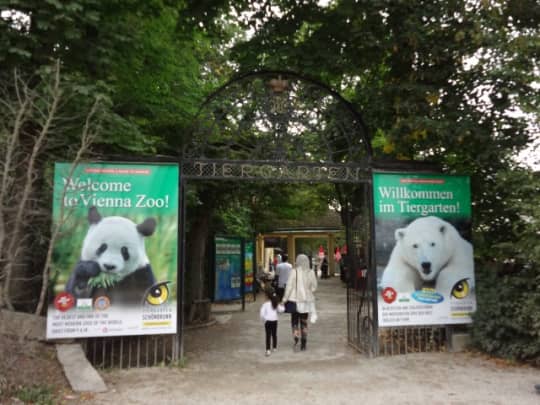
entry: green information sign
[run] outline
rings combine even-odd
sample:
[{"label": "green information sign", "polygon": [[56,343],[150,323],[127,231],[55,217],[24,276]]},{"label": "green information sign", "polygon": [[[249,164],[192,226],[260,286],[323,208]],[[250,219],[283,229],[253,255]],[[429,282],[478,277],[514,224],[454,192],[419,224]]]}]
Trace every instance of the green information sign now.
[{"label": "green information sign", "polygon": [[214,241],[215,247],[215,286],[214,297],[215,301],[226,301],[238,299],[242,297],[241,293],[242,261],[242,239],[233,237],[215,237]]}]

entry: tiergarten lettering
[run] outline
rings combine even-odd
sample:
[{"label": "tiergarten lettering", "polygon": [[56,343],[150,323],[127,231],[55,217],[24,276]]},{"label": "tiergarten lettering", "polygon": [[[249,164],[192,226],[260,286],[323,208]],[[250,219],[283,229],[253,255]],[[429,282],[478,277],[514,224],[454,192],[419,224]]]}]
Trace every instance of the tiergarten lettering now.
[{"label": "tiergarten lettering", "polygon": [[335,164],[309,164],[301,164],[297,165],[288,163],[258,162],[254,163],[240,162],[213,162],[196,160],[198,161],[184,161],[182,165],[183,173],[185,177],[200,178],[214,178],[255,179],[299,181],[314,181],[323,182],[328,181],[357,182],[366,176],[366,169],[357,165]]}]

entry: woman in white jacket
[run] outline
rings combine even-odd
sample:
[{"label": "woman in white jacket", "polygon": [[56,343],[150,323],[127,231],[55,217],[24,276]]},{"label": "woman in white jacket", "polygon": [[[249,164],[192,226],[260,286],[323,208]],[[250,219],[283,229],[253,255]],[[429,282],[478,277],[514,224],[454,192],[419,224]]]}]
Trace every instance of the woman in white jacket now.
[{"label": "woman in white jacket", "polygon": [[290,274],[282,301],[284,303],[288,301],[295,301],[297,312],[291,314],[291,323],[295,348],[296,349],[299,339],[301,343],[301,350],[306,350],[308,325],[308,317],[311,313],[311,322],[314,323],[317,317],[315,305],[315,298],[314,293],[317,288],[317,279],[314,272],[310,267],[309,263],[309,259],[305,254],[301,254],[296,257],[295,267]]}]

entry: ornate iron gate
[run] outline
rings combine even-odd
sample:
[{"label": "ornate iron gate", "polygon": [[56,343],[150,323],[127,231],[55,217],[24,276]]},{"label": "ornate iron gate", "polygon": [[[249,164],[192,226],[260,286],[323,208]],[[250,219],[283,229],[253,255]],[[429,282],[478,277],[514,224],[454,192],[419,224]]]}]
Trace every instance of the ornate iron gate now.
[{"label": "ornate iron gate", "polygon": [[[286,71],[257,71],[238,76],[213,92],[202,105],[193,125],[191,133],[170,140],[171,146],[177,149],[177,155],[164,160],[177,161],[181,167],[182,186],[193,180],[218,180],[318,183],[333,183],[355,187],[369,181],[369,171],[372,161],[371,142],[361,116],[351,104],[328,86],[312,78]],[[84,343],[88,357],[97,367],[133,367],[172,363],[183,358],[183,298],[179,313],[178,334],[173,336],[140,336],[87,339]],[[181,246],[180,264],[185,262],[185,246]],[[351,262],[355,268],[361,263],[359,254]],[[184,295],[182,282],[178,293]],[[177,279],[184,280],[183,270]]]},{"label": "ornate iron gate", "polygon": [[[371,355],[377,352],[376,306],[373,305],[375,283],[374,270],[370,249],[372,238],[370,189],[372,158],[371,142],[362,119],[354,107],[326,85],[294,73],[274,71],[250,73],[233,80],[216,91],[204,104],[190,144],[183,146],[183,175],[188,179],[260,180],[277,182],[331,182],[336,184],[342,206],[350,251],[346,256],[348,343],[360,351]],[[221,142],[214,142],[218,134]]]},{"label": "ornate iron gate", "polygon": [[[182,185],[194,179],[279,182],[335,183],[342,208],[342,218],[346,226],[348,251],[344,257],[347,277],[347,312],[348,344],[369,356],[399,352],[402,341],[406,347],[432,347],[425,342],[441,342],[445,338],[440,332],[413,330],[379,331],[377,327],[376,286],[376,273],[373,250],[373,221],[371,205],[371,170],[377,164],[373,161],[370,137],[360,115],[351,104],[328,86],[313,79],[292,72],[278,71],[260,71],[241,75],[222,86],[203,103],[189,136],[179,137],[170,142],[177,147],[178,155],[167,159],[177,161],[181,166]],[[178,335],[166,336],[142,336],[87,339],[85,345],[88,357],[95,365],[102,367],[134,367],[173,363],[183,357],[183,308],[184,288],[183,282],[178,293],[183,296],[179,311]],[[184,263],[185,246],[181,246],[181,258],[180,263]],[[177,279],[184,280],[184,272]]]},{"label": "ornate iron gate", "polygon": [[345,212],[346,235],[348,251],[345,256],[347,291],[347,335],[349,345],[368,356],[376,354],[376,319],[373,290],[372,286],[373,276],[370,244],[372,239],[370,208],[370,191],[369,183],[355,185],[351,192],[343,199],[347,202],[343,208]]}]

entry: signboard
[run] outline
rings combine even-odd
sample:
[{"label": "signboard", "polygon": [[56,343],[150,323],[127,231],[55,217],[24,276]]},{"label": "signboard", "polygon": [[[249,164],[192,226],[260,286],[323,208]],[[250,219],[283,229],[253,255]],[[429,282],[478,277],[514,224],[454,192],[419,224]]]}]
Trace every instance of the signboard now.
[{"label": "signboard", "polygon": [[54,173],[53,226],[60,231],[55,242],[50,275],[51,289],[47,318],[47,339],[177,333],[177,249],[178,227],[178,188],[179,174],[178,165],[162,164],[90,163],[76,166],[66,163],[56,163]]},{"label": "signboard", "polygon": [[377,281],[378,321],[380,327],[391,326],[452,324],[471,323],[471,314],[476,308],[473,249],[470,242],[471,228],[471,203],[469,178],[465,176],[449,176],[437,174],[421,174],[373,173],[373,180]]},{"label": "signboard", "polygon": [[214,301],[225,301],[239,299],[242,297],[241,292],[242,256],[242,242],[240,238],[215,237],[215,282]]},{"label": "signboard", "polygon": [[251,240],[244,243],[244,265],[245,273],[244,277],[245,281],[245,293],[249,293],[253,291],[254,274],[253,270],[254,256],[254,244]]}]

